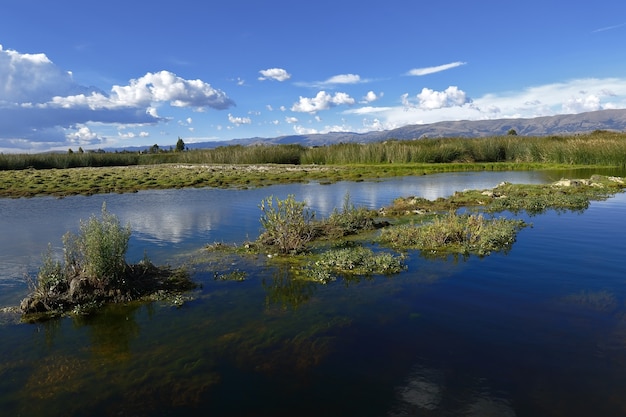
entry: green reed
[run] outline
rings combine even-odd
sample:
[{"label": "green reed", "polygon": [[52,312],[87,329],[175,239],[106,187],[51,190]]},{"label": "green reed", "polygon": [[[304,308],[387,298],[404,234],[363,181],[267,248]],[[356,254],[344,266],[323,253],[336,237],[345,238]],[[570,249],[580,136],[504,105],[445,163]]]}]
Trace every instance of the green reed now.
[{"label": "green reed", "polygon": [[289,164],[296,165],[411,164],[492,163],[580,165],[626,166],[626,133],[601,131],[596,131],[589,134],[564,136],[530,137],[506,135],[481,138],[430,138],[411,140],[391,140],[369,143],[342,143],[318,147],[306,147],[298,144],[256,145],[249,146],[237,145],[224,146],[211,149],[201,149],[182,152],[162,151],[151,153],[120,152],[110,153],[104,152],[25,154],[0,154],[0,170],[18,170],[30,168],[36,169],[149,165],[168,163],[193,164]]}]

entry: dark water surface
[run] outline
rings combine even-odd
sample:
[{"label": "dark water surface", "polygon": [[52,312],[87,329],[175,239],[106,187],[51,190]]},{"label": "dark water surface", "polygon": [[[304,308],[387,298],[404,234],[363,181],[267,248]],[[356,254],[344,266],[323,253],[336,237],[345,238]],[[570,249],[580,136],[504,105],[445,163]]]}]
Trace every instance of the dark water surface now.
[{"label": "dark water surface", "polygon": [[[408,271],[394,276],[341,280],[325,285],[294,281],[278,267],[254,268],[243,263],[235,266],[250,272],[246,282],[216,282],[210,270],[196,272],[193,278],[204,285],[181,309],[165,304],[114,306],[93,317],[66,319],[36,325],[0,323],[0,415],[15,416],[208,416],[626,416],[626,204],[626,193],[595,203],[582,213],[550,213],[524,218],[534,226],[521,231],[510,253],[481,258],[429,260],[412,251],[407,259]],[[58,248],[61,234],[77,228],[77,220],[98,212],[104,200],[108,210],[133,227],[130,258],[141,259],[144,249],[156,263],[177,261],[207,243],[257,237],[260,200],[271,194],[281,198],[291,193],[324,216],[341,204],[348,191],[354,204],[377,208],[400,196],[415,195],[434,198],[467,188],[491,188],[501,181],[537,183],[559,179],[544,173],[471,173],[396,179],[377,183],[300,184],[251,190],[179,190],[59,199],[0,200],[0,306],[16,304],[25,291],[23,274],[35,270],[49,241]]]}]

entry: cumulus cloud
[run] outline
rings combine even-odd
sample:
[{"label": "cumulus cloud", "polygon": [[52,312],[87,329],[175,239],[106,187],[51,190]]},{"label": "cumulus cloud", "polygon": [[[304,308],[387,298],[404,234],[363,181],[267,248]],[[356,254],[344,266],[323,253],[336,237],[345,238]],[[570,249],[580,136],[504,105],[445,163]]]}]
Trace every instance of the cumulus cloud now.
[{"label": "cumulus cloud", "polygon": [[261,75],[258,79],[262,81],[265,80],[274,80],[282,82],[287,80],[287,79],[291,78],[291,74],[289,74],[286,70],[279,68],[272,68],[259,71]]},{"label": "cumulus cloud", "polygon": [[355,100],[346,93],[339,92],[332,95],[324,91],[319,91],[315,97],[309,98],[300,96],[299,101],[292,106],[291,110],[294,111],[314,114],[319,111],[326,110],[338,105],[346,104],[350,105],[355,103]]},{"label": "cumulus cloud", "polygon": [[55,96],[47,106],[55,106],[67,108],[82,107],[87,107],[92,110],[106,109],[147,107],[154,103],[169,102],[170,106],[179,107],[211,108],[220,110],[230,108],[234,103],[223,91],[215,89],[209,84],[198,79],[194,80],[183,79],[168,71],[162,71],[155,73],[148,73],[137,79],[132,79],[128,85],[124,86],[114,85],[109,96],[98,92],[93,92],[88,95],[82,94],[70,96]]},{"label": "cumulus cloud", "polygon": [[75,83],[70,72],[61,70],[52,63],[45,54],[40,53],[34,54],[22,54],[16,51],[4,49],[0,44],[0,105],[31,103],[40,103],[49,101],[56,95],[66,95],[75,94],[88,90]]},{"label": "cumulus cloud", "polygon": [[79,125],[77,130],[66,135],[73,145],[90,145],[100,143],[103,139],[99,137],[97,133],[93,132],[87,126]]},{"label": "cumulus cloud", "polygon": [[368,91],[368,92],[363,98],[362,103],[369,103],[373,102],[377,100],[384,95],[382,93],[379,95],[378,95],[373,91]]},{"label": "cumulus cloud", "polygon": [[404,106],[409,108],[414,107],[424,110],[433,110],[448,107],[461,106],[471,101],[468,98],[465,92],[461,90],[456,86],[451,86],[443,91],[437,91],[427,88],[423,88],[421,92],[416,96],[417,100],[417,103],[412,102],[406,94],[402,96]]},{"label": "cumulus cloud", "polygon": [[291,124],[298,123],[298,119],[295,117],[285,117],[285,121],[286,123]]},{"label": "cumulus cloud", "polygon": [[447,70],[461,66],[467,63],[458,61],[454,62],[437,66],[428,67],[412,69],[408,71],[407,75],[416,76],[422,76],[431,74]]},{"label": "cumulus cloud", "polygon": [[234,124],[237,126],[239,126],[243,124],[251,124],[252,122],[250,118],[248,117],[236,117],[232,115],[229,112],[228,117],[228,119],[230,123]]},{"label": "cumulus cloud", "polygon": [[590,111],[594,111],[602,109],[599,96],[592,94],[579,97],[573,97],[566,101],[563,105],[563,112],[568,113],[578,113]]},{"label": "cumulus cloud", "polygon": [[189,107],[199,110],[210,108],[220,110],[233,106],[234,102],[222,91],[199,79],[191,80],[183,79],[168,71],[150,72],[139,78],[130,80],[128,85],[114,85],[108,94],[98,88],[82,86],[75,82],[70,72],[61,70],[44,54],[26,54],[0,47],[0,139],[7,143],[18,143],[21,147],[34,142],[45,143],[82,143],[96,140],[97,135],[86,129],[85,123],[94,123],[124,125],[129,124],[155,124],[165,120],[158,115],[157,107],[165,102],[173,107]]}]

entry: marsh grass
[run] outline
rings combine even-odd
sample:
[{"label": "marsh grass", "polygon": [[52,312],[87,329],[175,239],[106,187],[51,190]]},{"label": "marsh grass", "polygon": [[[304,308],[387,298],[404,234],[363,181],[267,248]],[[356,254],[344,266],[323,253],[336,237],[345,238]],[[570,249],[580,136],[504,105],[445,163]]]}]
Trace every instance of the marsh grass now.
[{"label": "marsh grass", "polygon": [[332,145],[305,150],[300,163],[329,164],[405,164],[424,163],[429,164],[478,163],[551,164],[580,165],[626,166],[626,134],[620,133],[598,131],[594,133],[583,135],[539,137],[501,136],[482,138],[447,138],[408,140],[389,140],[385,142],[362,144],[353,143]]},{"label": "marsh grass", "polygon": [[378,274],[390,275],[398,273],[405,269],[401,256],[394,255],[388,252],[382,252],[375,253],[372,249],[359,245],[350,245],[345,247],[335,248],[322,252],[315,261],[310,263],[305,270],[305,274],[313,280],[323,283],[333,280],[336,275],[351,276],[355,275],[364,276]]},{"label": "marsh grass", "polygon": [[234,145],[180,152],[163,152],[153,153],[123,152],[110,153],[104,152],[25,154],[0,154],[0,171],[32,169],[36,170],[172,164],[218,164],[239,165],[264,164],[295,165],[344,165],[439,164],[489,164],[508,163],[515,164],[592,165],[618,167],[626,167],[626,134],[619,132],[596,131],[585,135],[537,137],[511,136],[497,136],[482,138],[466,138],[462,137],[406,140],[388,140],[384,142],[358,143],[341,143],[317,147],[307,147],[297,144],[266,145],[262,144],[246,146]]},{"label": "marsh grass", "polygon": [[450,211],[448,214],[436,217],[432,222],[420,225],[408,224],[383,229],[379,238],[379,242],[399,250],[416,249],[428,252],[434,252],[457,253],[465,255],[474,254],[480,256],[485,256],[495,251],[508,251],[515,241],[517,232],[528,224],[520,220],[502,218],[487,218],[482,214],[457,214]]}]

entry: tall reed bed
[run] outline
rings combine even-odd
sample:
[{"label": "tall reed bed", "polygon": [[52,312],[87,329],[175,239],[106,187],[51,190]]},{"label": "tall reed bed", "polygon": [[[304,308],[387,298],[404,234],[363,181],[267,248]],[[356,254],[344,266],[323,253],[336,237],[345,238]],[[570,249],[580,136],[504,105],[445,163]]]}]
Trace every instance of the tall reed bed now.
[{"label": "tall reed bed", "polygon": [[285,144],[281,145],[256,145],[248,146],[236,145],[219,147],[212,149],[206,149],[196,150],[174,154],[178,163],[196,163],[221,164],[300,164],[302,155],[307,148],[297,144]]},{"label": "tall reed bed", "polygon": [[235,145],[181,152],[164,152],[143,154],[127,152],[116,153],[20,154],[0,154],[0,170],[16,170],[30,168],[40,169],[109,166],[147,165],[168,163],[211,164],[296,164],[340,165],[359,164],[464,163],[483,163],[504,162],[518,164],[528,163],[586,165],[626,166],[626,133],[597,131],[586,135],[555,136],[545,137],[499,136],[480,138],[440,138],[408,140],[392,140],[362,144],[356,143],[342,143],[318,147],[305,147],[299,144],[259,145],[247,146]]},{"label": "tall reed bed", "polygon": [[87,152],[85,153],[66,153],[18,154],[0,154],[0,170],[18,170],[31,168],[38,169],[50,169],[54,168],[61,169],[67,168],[88,167],[123,166],[135,165],[139,164],[141,155],[134,153],[103,153]]},{"label": "tall reed bed", "polygon": [[488,163],[496,162],[589,165],[626,166],[626,133],[595,132],[587,135],[540,137],[505,136],[481,138],[445,138],[378,142],[366,144],[339,144],[323,147],[306,149],[301,158],[301,164],[369,164],[392,163],[400,164],[413,163]]}]

